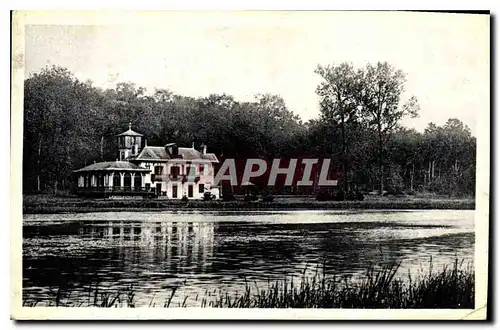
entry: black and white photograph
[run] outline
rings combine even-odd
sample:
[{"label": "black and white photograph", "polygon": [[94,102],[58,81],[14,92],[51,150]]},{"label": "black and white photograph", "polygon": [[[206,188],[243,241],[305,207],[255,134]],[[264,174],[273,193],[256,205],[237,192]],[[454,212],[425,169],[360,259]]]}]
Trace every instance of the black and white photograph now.
[{"label": "black and white photograph", "polygon": [[12,17],[11,195],[18,200],[11,212],[11,317],[18,320],[71,319],[486,319],[487,310],[490,173],[490,12],[332,11],[153,11],[104,12],[14,11]]}]

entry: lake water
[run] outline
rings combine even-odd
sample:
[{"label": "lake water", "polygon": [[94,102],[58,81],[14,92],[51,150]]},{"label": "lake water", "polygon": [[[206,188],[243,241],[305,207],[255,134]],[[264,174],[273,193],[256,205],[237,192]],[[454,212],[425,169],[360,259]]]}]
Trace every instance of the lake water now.
[{"label": "lake water", "polygon": [[382,265],[400,261],[400,275],[406,277],[408,272],[416,276],[427,270],[431,256],[434,269],[442,269],[442,264],[451,264],[457,257],[467,263],[472,263],[474,254],[474,211],[463,210],[387,211],[346,211],[342,211],[216,212],[199,211],[133,212],[109,212],[101,213],[24,215],[23,230],[23,299],[38,299],[37,307],[53,303],[58,287],[73,292],[66,299],[74,302],[87,301],[89,284],[99,282],[99,288],[112,290],[134,286],[136,306],[162,306],[170,296],[174,286],[178,288],[171,305],[199,306],[201,296],[211,296],[214,291],[242,292],[246,281],[267,287],[267,282],[290,276],[310,275],[319,269],[328,274],[361,274],[371,265]]}]

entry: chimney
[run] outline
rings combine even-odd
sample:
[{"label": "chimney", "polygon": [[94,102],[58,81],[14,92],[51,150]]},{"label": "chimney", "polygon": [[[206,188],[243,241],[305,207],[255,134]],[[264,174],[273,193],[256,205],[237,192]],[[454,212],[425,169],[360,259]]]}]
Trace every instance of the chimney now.
[{"label": "chimney", "polygon": [[192,149],[196,148],[195,147],[195,143],[193,140],[192,145]]},{"label": "chimney", "polygon": [[207,152],[207,147],[204,143],[202,146],[202,154],[204,154],[204,156]]},{"label": "chimney", "polygon": [[168,143],[165,147],[166,151],[173,157],[177,156],[178,152],[178,148],[176,144],[177,143]]}]

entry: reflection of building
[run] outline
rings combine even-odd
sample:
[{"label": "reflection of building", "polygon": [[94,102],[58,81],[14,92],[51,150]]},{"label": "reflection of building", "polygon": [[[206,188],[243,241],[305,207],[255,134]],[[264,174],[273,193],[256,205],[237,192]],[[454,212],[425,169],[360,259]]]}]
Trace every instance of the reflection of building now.
[{"label": "reflection of building", "polygon": [[188,198],[202,198],[206,192],[211,192],[217,199],[219,196],[219,188],[214,185],[214,164],[219,163],[214,153],[207,153],[207,147],[203,144],[201,152],[193,148],[178,147],[175,143],[170,143],[164,146],[147,146],[146,138],[141,134],[132,130],[129,123],[129,130],[117,135],[118,142],[119,160],[112,162],[104,162],[96,163],[74,171],[76,186],[76,193],[81,195],[116,196],[155,196],[176,199],[181,199],[184,195]]},{"label": "reflection of building", "polygon": [[[149,222],[109,221],[105,226],[99,227],[93,226],[89,228],[86,233],[92,237],[102,237],[117,245],[120,254],[140,254],[141,260],[145,262],[162,263],[166,263],[168,267],[196,267],[205,268],[210,264],[214,249],[214,223],[208,222]],[[131,242],[137,243],[132,245],[126,243]]]}]

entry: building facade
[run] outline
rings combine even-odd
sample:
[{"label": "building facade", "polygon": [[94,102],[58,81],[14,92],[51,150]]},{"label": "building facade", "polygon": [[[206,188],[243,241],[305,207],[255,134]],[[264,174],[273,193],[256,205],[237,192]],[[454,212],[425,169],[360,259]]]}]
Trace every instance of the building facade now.
[{"label": "building facade", "polygon": [[118,144],[118,160],[113,162],[104,162],[96,163],[74,171],[76,186],[76,193],[82,195],[109,197],[123,196],[152,197],[171,199],[202,199],[206,195],[216,199],[220,198],[220,188],[214,184],[215,172],[215,165],[219,162],[215,154],[207,152],[207,147],[203,145],[200,151],[194,148],[178,147],[176,143],[170,143],[164,146],[147,146],[147,140],[142,134],[132,131],[130,123],[128,130],[116,136]]}]

